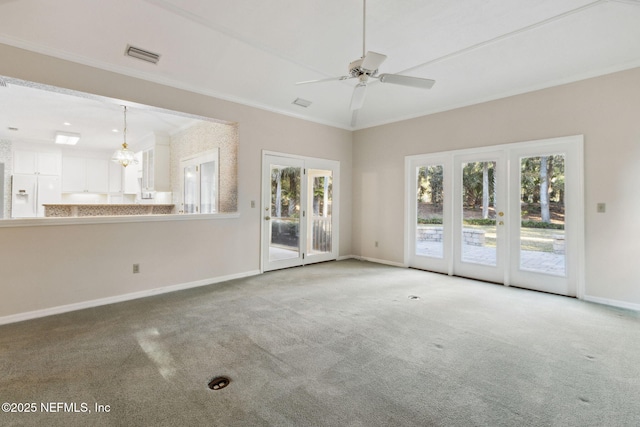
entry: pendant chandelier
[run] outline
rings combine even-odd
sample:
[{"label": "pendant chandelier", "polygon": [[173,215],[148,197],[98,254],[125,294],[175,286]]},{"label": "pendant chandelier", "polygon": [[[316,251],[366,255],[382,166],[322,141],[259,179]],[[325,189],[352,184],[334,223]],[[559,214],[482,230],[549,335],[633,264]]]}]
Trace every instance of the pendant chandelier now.
[{"label": "pendant chandelier", "polygon": [[124,120],[123,141],[122,148],[115,151],[111,159],[113,161],[120,164],[124,167],[126,167],[131,164],[137,164],[138,162],[135,156],[135,153],[129,150],[127,145],[126,138],[126,134],[127,126],[126,117],[127,107],[123,105],[124,111]]}]

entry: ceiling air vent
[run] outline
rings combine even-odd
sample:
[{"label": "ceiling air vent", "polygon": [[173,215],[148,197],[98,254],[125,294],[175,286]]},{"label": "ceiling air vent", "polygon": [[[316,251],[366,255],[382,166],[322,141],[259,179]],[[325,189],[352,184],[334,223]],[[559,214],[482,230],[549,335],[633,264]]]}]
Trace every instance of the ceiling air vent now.
[{"label": "ceiling air vent", "polygon": [[133,57],[150,63],[157,64],[161,55],[151,52],[129,45],[128,44],[125,53],[125,55]]},{"label": "ceiling air vent", "polygon": [[312,103],[313,102],[304,99],[298,98],[296,98],[292,103],[295,105],[301,106],[301,107],[305,108],[309,107]]}]

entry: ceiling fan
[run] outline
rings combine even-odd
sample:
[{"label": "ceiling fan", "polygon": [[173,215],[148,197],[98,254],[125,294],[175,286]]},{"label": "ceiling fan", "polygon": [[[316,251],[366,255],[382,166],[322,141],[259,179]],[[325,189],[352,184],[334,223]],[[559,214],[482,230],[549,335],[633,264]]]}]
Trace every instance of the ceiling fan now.
[{"label": "ceiling fan", "polygon": [[435,84],[434,80],[388,73],[378,74],[378,67],[386,60],[387,56],[382,54],[370,51],[366,51],[366,0],[363,0],[363,53],[361,58],[351,62],[348,67],[348,75],[323,79],[298,82],[297,85],[305,84],[354,79],[358,79],[359,83],[355,86],[351,101],[350,108],[354,113],[354,122],[355,120],[355,112],[363,106],[365,97],[367,84],[370,79],[376,79],[382,83],[387,83],[401,85],[423,89],[429,89]]}]

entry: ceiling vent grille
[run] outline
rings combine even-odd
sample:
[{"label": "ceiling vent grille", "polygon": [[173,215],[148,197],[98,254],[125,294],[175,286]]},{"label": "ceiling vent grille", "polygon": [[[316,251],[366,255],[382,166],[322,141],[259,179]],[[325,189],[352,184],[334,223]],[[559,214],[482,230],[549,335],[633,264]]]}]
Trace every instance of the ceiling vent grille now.
[{"label": "ceiling vent grille", "polygon": [[300,98],[296,98],[292,103],[295,105],[301,106],[301,107],[305,108],[309,107],[312,103],[313,102]]},{"label": "ceiling vent grille", "polygon": [[151,52],[129,45],[128,44],[125,51],[125,55],[155,64],[157,64],[160,58],[160,55],[155,53]]}]

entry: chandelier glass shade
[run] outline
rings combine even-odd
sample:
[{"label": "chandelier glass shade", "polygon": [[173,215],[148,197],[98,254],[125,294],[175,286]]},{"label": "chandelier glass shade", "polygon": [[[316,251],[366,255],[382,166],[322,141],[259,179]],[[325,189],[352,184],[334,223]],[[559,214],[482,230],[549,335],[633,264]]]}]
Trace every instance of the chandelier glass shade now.
[{"label": "chandelier glass shade", "polygon": [[122,148],[115,151],[111,159],[113,161],[125,167],[132,164],[137,164],[138,162],[133,151],[129,150],[126,140],[127,123],[126,118],[127,107],[123,105],[124,111],[124,120],[123,141]]}]

